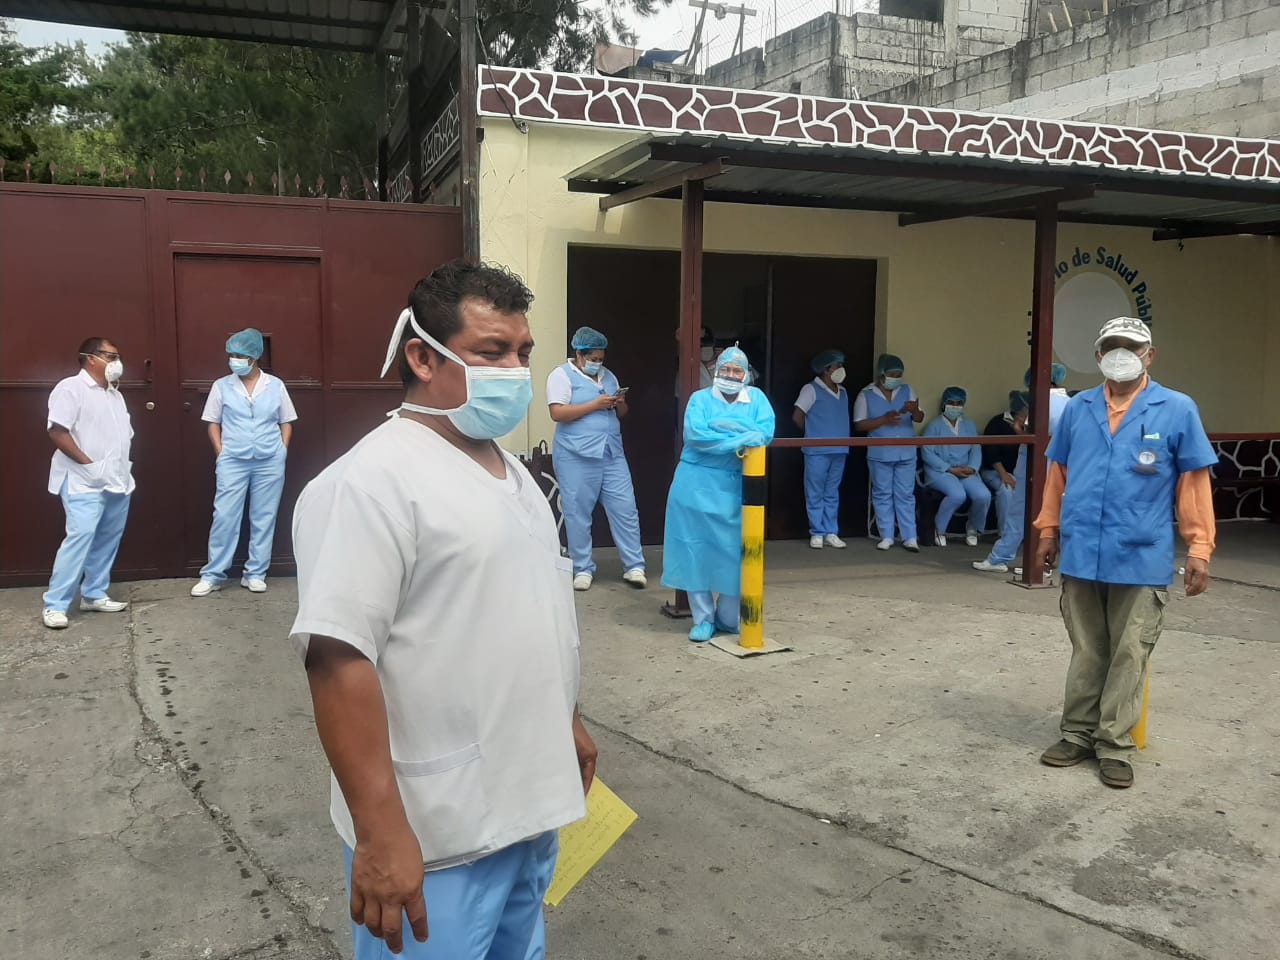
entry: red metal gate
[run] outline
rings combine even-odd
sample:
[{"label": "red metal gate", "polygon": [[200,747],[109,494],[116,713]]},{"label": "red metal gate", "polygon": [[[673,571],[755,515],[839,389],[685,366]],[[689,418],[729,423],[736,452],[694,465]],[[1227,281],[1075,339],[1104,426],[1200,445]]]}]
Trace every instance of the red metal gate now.
[{"label": "red metal gate", "polygon": [[58,499],[45,492],[51,447],[45,428],[47,394],[58,380],[77,372],[77,346],[87,336],[107,336],[121,348],[126,368],[121,387],[133,419],[136,492],[115,572],[116,579],[193,575],[204,562],[213,497],[213,454],[199,417],[211,382],[226,373],[224,342],[230,332],[253,324],[269,339],[264,365],[286,381],[299,412],[274,552],[281,564],[289,563],[291,507],[303,484],[375,424],[399,399],[397,383],[377,378],[392,324],[414,282],[441,262],[461,254],[461,224],[458,209],[339,200],[245,197],[194,193],[3,184],[0,190],[0,503],[0,585],[38,584],[46,580],[63,528]]}]

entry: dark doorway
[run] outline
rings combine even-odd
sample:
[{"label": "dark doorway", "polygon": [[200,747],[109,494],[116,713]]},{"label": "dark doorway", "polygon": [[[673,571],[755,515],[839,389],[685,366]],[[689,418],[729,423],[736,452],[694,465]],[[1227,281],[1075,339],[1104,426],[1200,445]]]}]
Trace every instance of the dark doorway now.
[{"label": "dark doorway", "polygon": [[[717,347],[739,343],[751,359],[778,418],[778,436],[795,436],[792,407],[801,387],[813,377],[808,364],[815,353],[830,346],[845,351],[851,372],[850,392],[860,389],[859,374],[873,366],[876,264],[868,260],[803,258],[726,254],[705,255],[703,323],[712,330]],[[623,423],[623,434],[635,484],[643,542],[661,543],[666,497],[678,452],[676,335],[679,300],[679,258],[676,252],[571,246],[568,261],[568,331],[585,324],[600,328],[610,339],[608,364],[628,387],[631,414]],[[770,456],[768,534],[771,539],[795,539],[809,535],[803,495],[803,463],[800,451],[777,451]],[[850,459],[843,490],[842,529],[852,537],[866,534],[866,462],[856,452]],[[602,511],[596,511],[595,543],[611,544]]]}]

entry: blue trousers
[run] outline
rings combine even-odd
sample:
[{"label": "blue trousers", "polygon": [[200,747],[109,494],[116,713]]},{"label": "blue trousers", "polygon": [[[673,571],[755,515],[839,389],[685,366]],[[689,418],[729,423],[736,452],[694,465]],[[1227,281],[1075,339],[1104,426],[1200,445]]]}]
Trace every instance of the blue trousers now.
[{"label": "blue trousers", "polygon": [[868,459],[868,467],[872,484],[872,497],[879,535],[883,539],[893,539],[895,532],[895,514],[900,538],[904,541],[917,539],[915,489],[915,460],[885,461]]},{"label": "blue trousers", "polygon": [[1024,532],[1026,486],[1025,453],[1021,453],[1014,474],[1018,486],[1014,489],[1007,488],[994,470],[982,472],[983,480],[993,492],[996,504],[1000,535],[988,558],[989,562],[1009,565],[1014,561],[1023,540]]},{"label": "blue trousers", "polygon": [[78,587],[84,600],[94,600],[106,597],[111,572],[125,527],[130,503],[130,495],[101,492],[67,495],[65,481],[60,495],[66,519],[64,539],[56,555],[48,589],[43,598],[44,608],[67,612]]},{"label": "blue trousers", "polygon": [[[418,943],[402,914],[404,949],[400,960],[543,960],[545,953],[543,899],[553,876],[558,849],[558,832],[550,831],[535,838],[504,849],[472,863],[426,873],[423,884],[429,931],[427,943]],[[390,960],[395,956],[362,925],[352,924],[355,960]],[[350,897],[353,850],[343,845],[348,901]]]},{"label": "blue trousers", "polygon": [[242,574],[249,579],[263,579],[269,567],[279,504],[284,486],[286,455],[282,452],[271,459],[251,459],[219,456],[216,465],[217,486],[214,504],[214,514],[209,537],[209,560],[200,573],[201,579],[217,583],[225,581],[237,547],[247,498],[249,509],[250,536],[248,557]]},{"label": "blue trousers", "polygon": [[935,523],[936,530],[945,533],[956,511],[968,500],[969,508],[966,525],[969,530],[980,532],[985,529],[987,517],[991,504],[991,493],[986,484],[976,473],[962,479],[948,472],[931,478],[927,483],[928,488],[941,492],[944,498],[938,508]]},{"label": "blue trousers", "polygon": [[631,474],[625,455],[601,458],[586,458],[558,450],[554,454],[553,463],[560,494],[569,552],[573,562],[574,574],[585,573],[594,574],[596,566],[592,558],[592,516],[597,503],[602,503],[625,571],[646,566],[641,546],[639,522]]},{"label": "blue trousers", "polygon": [[806,452],[804,462],[805,466],[804,483],[806,506],[811,536],[822,536],[838,534],[839,493],[848,455],[813,454]]},{"label": "blue trousers", "polygon": [[690,592],[687,594],[693,619],[695,624],[711,622],[728,632],[735,633],[739,630],[740,608],[740,596],[717,595],[710,592]]}]

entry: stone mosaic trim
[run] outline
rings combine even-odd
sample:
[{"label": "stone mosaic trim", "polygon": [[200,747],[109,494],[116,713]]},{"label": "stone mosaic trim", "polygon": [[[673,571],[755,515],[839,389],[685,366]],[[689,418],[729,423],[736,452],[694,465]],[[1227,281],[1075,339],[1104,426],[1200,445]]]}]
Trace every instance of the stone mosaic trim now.
[{"label": "stone mosaic trim", "polygon": [[423,179],[423,186],[428,185],[437,173],[440,166],[455,153],[460,140],[459,100],[456,95],[449,103],[442,114],[424,136],[421,143]]},{"label": "stone mosaic trim", "polygon": [[1205,176],[1238,181],[1280,183],[1280,142],[1148,130],[1107,125],[1019,118],[944,109],[839,100],[766,92],[712,88],[535,71],[481,67],[478,110],[484,116],[625,129],[663,134],[691,133],[809,144],[847,146],[888,153],[918,153],[999,160],[1011,163],[1070,165],[1162,174]]},{"label": "stone mosaic trim", "polygon": [[[1261,439],[1212,441],[1220,462],[1211,470],[1215,481],[1273,479],[1280,478],[1280,436]],[[1260,485],[1252,486],[1226,487],[1214,483],[1214,498],[1215,514],[1219,520],[1274,518],[1280,499],[1280,489]]]}]

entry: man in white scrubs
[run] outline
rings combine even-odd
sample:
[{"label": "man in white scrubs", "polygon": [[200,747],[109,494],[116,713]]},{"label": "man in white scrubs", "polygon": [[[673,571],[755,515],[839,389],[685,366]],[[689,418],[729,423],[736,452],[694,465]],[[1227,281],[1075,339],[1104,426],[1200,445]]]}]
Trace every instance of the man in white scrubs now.
[{"label": "man in white scrubs", "polygon": [[455,262],[443,266],[418,283],[391,339],[385,370],[397,361],[406,393],[400,410],[310,483],[296,504],[294,530],[300,608],[290,636],[305,659],[320,739],[332,766],[331,816],[344,845],[356,959],[380,957],[383,950],[434,960],[543,958],[542,900],[555,866],[557,829],[585,816],[584,796],[594,775],[596,749],[577,712],[579,642],[568,558],[562,558],[551,509],[531,476],[494,442],[521,424],[532,396],[529,363],[533,342],[525,315],[533,296],[519,279],[501,268]]},{"label": "man in white scrubs", "polygon": [[117,386],[124,369],[118,347],[108,338],[94,337],[84,340],[79,349],[80,373],[59,382],[49,396],[46,429],[56,449],[51,461],[48,490],[61,498],[66,518],[66,535],[56,555],[48,589],[43,598],[42,622],[50,629],[65,629],[69,623],[67,612],[78,589],[81,611],[114,613],[125,610],[129,603],[111,599],[107,594],[111,572],[126,524],[134,483],[130,453],[133,432],[127,408]]}]

